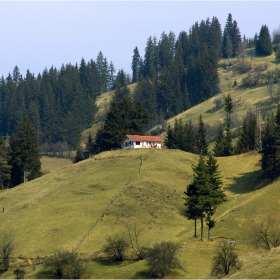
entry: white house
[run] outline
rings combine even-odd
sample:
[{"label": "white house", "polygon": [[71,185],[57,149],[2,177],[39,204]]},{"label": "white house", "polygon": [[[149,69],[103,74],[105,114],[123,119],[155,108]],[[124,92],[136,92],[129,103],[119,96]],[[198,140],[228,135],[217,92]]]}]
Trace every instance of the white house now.
[{"label": "white house", "polygon": [[122,149],[137,148],[161,148],[163,140],[160,137],[156,136],[152,136],[132,135],[126,135],[126,136],[121,143],[121,147]]}]

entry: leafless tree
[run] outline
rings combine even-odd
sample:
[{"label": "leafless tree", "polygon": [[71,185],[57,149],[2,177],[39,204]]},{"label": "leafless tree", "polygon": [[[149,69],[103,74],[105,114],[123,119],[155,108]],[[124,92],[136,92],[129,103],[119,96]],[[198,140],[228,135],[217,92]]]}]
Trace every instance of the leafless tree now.
[{"label": "leafless tree", "polygon": [[3,266],[4,270],[8,270],[10,261],[10,257],[15,248],[15,241],[13,232],[11,230],[4,232],[4,233],[0,241],[0,250]]},{"label": "leafless tree", "polygon": [[130,246],[137,257],[139,261],[145,258],[145,256],[148,246],[144,246],[140,244],[140,242],[139,238],[142,234],[144,230],[145,229],[141,228],[139,229],[136,224],[131,225],[127,225],[128,234],[130,245]]},{"label": "leafless tree", "polygon": [[213,276],[222,277],[229,274],[231,271],[235,270],[240,269],[241,265],[241,261],[240,261],[236,252],[235,245],[235,243],[232,243],[227,241],[223,241],[218,245],[216,249],[214,258],[213,258],[211,274]]},{"label": "leafless tree", "polygon": [[274,247],[279,247],[280,245],[280,220],[278,217],[272,216],[268,216],[263,220],[254,222],[251,229],[251,233],[252,243],[258,248],[262,248],[268,250],[269,250]]}]

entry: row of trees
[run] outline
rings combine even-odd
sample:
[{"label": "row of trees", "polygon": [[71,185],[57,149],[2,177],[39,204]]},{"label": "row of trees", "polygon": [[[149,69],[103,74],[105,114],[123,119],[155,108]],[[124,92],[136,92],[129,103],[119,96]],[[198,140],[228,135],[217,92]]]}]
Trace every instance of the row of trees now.
[{"label": "row of trees", "polygon": [[0,83],[0,132],[2,135],[11,134],[15,132],[19,123],[26,115],[29,116],[38,132],[40,143],[47,143],[66,142],[72,149],[76,147],[80,140],[80,133],[91,125],[94,119],[95,109],[95,101],[97,96],[113,87],[115,79],[115,70],[112,61],[109,65],[105,56],[100,52],[95,60],[86,61],[82,59],[79,66],[69,64],[63,65],[59,70],[53,67],[48,70],[46,69],[36,77],[28,70],[25,77],[22,76],[17,66],[14,68],[13,73],[8,75],[6,79],[2,76]]},{"label": "row of trees", "polygon": [[41,175],[41,168],[40,155],[39,144],[37,140],[37,136],[36,131],[31,121],[28,117],[25,117],[23,121],[19,123],[17,132],[12,135],[11,138],[4,141],[4,137],[0,137],[0,172],[1,188],[13,187],[30,180],[37,178]]}]

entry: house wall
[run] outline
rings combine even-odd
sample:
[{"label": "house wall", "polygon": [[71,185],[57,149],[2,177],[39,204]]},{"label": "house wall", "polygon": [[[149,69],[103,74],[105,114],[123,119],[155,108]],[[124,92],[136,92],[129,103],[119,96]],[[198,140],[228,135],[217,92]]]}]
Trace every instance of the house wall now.
[{"label": "house wall", "polygon": [[123,142],[122,147],[122,149],[140,148],[150,148],[155,146],[155,144],[157,148],[161,148],[161,142],[151,142],[143,141],[139,142],[138,141],[139,145],[136,145],[137,142],[135,142],[129,139],[127,139]]}]

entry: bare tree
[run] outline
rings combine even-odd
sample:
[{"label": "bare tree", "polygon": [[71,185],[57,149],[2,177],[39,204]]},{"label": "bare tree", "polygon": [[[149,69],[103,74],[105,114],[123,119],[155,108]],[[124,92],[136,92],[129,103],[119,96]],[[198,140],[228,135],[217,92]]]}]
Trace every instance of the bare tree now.
[{"label": "bare tree", "polygon": [[213,276],[222,277],[229,274],[231,271],[235,270],[240,269],[241,265],[241,261],[239,260],[238,256],[235,251],[235,243],[231,243],[226,241],[222,241],[217,247],[215,253],[216,253],[213,259],[212,266],[211,275]]},{"label": "bare tree", "polygon": [[0,241],[0,252],[3,264],[3,266],[4,270],[8,270],[10,261],[10,257],[15,248],[14,234],[13,234],[12,230],[4,232],[4,233]]},{"label": "bare tree", "polygon": [[266,219],[259,221],[255,221],[251,229],[251,234],[253,242],[252,243],[258,248],[262,248],[268,250],[269,250],[274,247],[279,247],[280,245],[280,220],[278,217],[272,216],[267,216]]},{"label": "bare tree", "polygon": [[148,246],[144,246],[140,244],[139,238],[142,234],[144,229],[142,228],[139,229],[135,223],[133,226],[129,225],[127,225],[128,235],[130,243],[130,245],[133,251],[139,260],[143,260],[145,257],[145,256],[147,249]]}]

